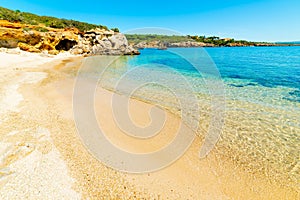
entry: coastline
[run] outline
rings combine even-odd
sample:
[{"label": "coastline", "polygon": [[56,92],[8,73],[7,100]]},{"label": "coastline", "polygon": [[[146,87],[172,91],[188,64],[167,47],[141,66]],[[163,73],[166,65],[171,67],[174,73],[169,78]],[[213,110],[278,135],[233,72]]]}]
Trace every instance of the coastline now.
[{"label": "coastline", "polygon": [[143,47],[138,47],[138,49],[154,49],[165,50],[169,49],[184,48],[249,48],[247,47],[256,48],[263,48],[282,47],[299,47],[300,45],[300,44],[276,44],[272,45],[268,45],[254,46],[247,45],[249,46],[208,46],[210,45],[204,46],[183,46],[185,45],[179,46],[169,46],[165,48],[167,49],[160,49],[160,47],[159,46]]},{"label": "coastline", "polygon": [[[1,130],[1,143],[6,142],[15,145],[15,151],[6,151],[8,163],[1,163],[1,193],[11,197],[21,191],[29,198],[47,197],[52,198],[64,196],[68,199],[80,198],[101,199],[109,198],[116,199],[212,199],[273,199],[280,196],[284,196],[290,199],[295,198],[297,194],[286,190],[275,184],[269,184],[263,176],[248,174],[240,168],[234,165],[225,157],[221,157],[212,152],[206,159],[198,160],[198,151],[201,144],[201,138],[197,138],[184,156],[170,166],[157,172],[137,175],[118,172],[105,166],[88,153],[76,133],[76,128],[73,120],[72,107],[72,94],[74,82],[74,78],[83,58],[79,56],[65,56],[50,58],[41,57],[36,54],[26,54],[22,60],[22,55],[13,55],[1,53],[2,58],[8,62],[2,63],[1,70],[4,78],[0,85],[1,91],[8,88],[13,97],[7,98],[8,105],[15,105],[11,108],[7,106],[1,108],[1,120],[0,124]],[[98,113],[99,120],[104,123],[104,128],[108,128],[112,140],[123,147],[132,151],[139,150],[148,151],[154,148],[170,139],[170,135],[180,122],[179,118],[169,113],[170,123],[166,128],[166,137],[151,141],[146,148],[144,143],[141,147],[131,148],[135,142],[123,137],[117,137],[119,132],[113,123],[109,104],[112,92],[99,88],[96,97],[103,99],[101,104],[97,105],[104,109],[105,116]],[[147,123],[146,111],[150,108],[150,104],[133,99],[131,103],[134,119],[141,119],[140,124]],[[26,180],[26,176],[17,176],[13,174],[24,174],[32,177],[23,185],[19,183]],[[53,180],[47,174],[57,177]],[[1,93],[1,97],[5,97],[7,93]],[[39,180],[44,180],[41,184]]]}]

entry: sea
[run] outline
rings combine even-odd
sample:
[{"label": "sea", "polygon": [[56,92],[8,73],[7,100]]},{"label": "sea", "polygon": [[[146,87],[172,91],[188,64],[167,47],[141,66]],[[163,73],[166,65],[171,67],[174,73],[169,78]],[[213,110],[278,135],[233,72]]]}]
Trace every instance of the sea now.
[{"label": "sea", "polygon": [[141,54],[137,56],[125,56],[117,57],[107,66],[103,66],[102,75],[94,74],[99,80],[99,86],[123,95],[127,95],[133,98],[162,107],[179,116],[194,130],[196,135],[204,140],[212,126],[218,126],[218,130],[215,130],[216,148],[211,151],[230,158],[237,165],[242,167],[249,172],[262,174],[269,179],[277,181],[289,187],[298,188],[300,176],[300,47],[222,47],[218,48],[171,48],[167,50],[151,49],[140,49]]}]

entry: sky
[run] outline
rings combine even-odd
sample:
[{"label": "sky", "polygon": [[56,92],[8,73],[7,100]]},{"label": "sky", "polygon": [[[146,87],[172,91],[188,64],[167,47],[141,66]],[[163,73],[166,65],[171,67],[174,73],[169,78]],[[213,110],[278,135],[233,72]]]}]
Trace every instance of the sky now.
[{"label": "sky", "polygon": [[1,0],[0,6],[15,10],[19,10],[41,15],[53,16],[61,18],[72,19],[92,23],[105,25],[111,28],[118,27],[122,32],[149,27],[156,27],[173,30],[184,35],[203,35],[210,36],[214,35],[226,38],[244,39],[254,41],[266,41],[270,42],[285,41],[300,41],[300,0],[209,0],[205,1],[201,0],[176,1],[164,0],[104,0],[93,1],[61,0]]}]

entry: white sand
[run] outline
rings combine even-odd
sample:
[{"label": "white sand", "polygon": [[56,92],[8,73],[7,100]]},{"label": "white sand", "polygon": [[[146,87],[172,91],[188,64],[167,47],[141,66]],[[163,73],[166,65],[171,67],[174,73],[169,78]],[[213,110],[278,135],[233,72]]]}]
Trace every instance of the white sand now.
[{"label": "white sand", "polygon": [[20,104],[24,101],[23,95],[19,92],[19,88],[25,84],[35,84],[47,77],[47,73],[41,72],[31,72],[21,71],[18,69],[31,68],[35,68],[48,62],[56,60],[67,56],[61,55],[54,57],[45,57],[38,54],[24,53],[20,55],[4,53],[0,52],[0,57],[0,136],[0,199],[80,199],[80,195],[72,189],[74,181],[72,177],[69,176],[67,167],[59,152],[52,142],[51,135],[48,129],[42,127],[32,128],[22,130],[13,128],[13,123],[7,128],[1,127],[8,119],[11,114],[18,113],[24,108],[20,108]]},{"label": "white sand", "polygon": [[[1,164],[5,163],[9,158],[17,156],[15,160],[7,165],[1,167],[1,171],[2,175],[0,181],[1,188],[0,191],[0,195],[1,199],[76,199],[80,199],[80,195],[71,188],[74,181],[68,174],[68,170],[66,165],[62,159],[59,152],[52,143],[50,136],[50,133],[47,129],[39,127],[35,134],[38,140],[36,143],[0,143],[1,149],[0,148],[1,156]],[[51,150],[48,152],[42,152],[38,149],[47,142],[51,144]],[[15,134],[22,134],[21,131]]]},{"label": "white sand", "polygon": [[[233,165],[224,158],[219,157],[212,153],[205,159],[199,160],[198,155],[201,144],[200,139],[196,139],[184,156],[167,168],[148,174],[129,174],[116,171],[107,167],[90,155],[77,135],[72,112],[72,93],[74,85],[74,79],[66,73],[75,73],[79,64],[74,64],[74,60],[65,59],[62,63],[60,59],[70,55],[61,55],[54,57],[48,57],[23,52],[18,55],[0,53],[0,199],[99,199],[278,199],[278,197],[287,197],[284,199],[296,199],[297,194],[284,190],[277,185],[269,184],[265,180],[247,173]],[[179,123],[180,119],[170,113],[163,134],[139,144],[127,137],[117,128],[112,116],[111,103],[112,93],[102,89],[98,89],[96,95],[96,112],[99,122],[106,131],[109,138],[113,143],[129,151],[145,152],[155,149],[169,142]],[[147,124],[150,105],[132,99],[130,110],[134,120],[140,125]],[[54,66],[46,63],[58,61]]]},{"label": "white sand", "polygon": [[0,69],[3,68],[8,69],[19,68],[23,68],[36,67],[40,65],[44,64],[48,62],[67,57],[71,57],[71,54],[67,53],[62,53],[58,55],[54,56],[50,56],[43,54],[39,54],[24,52],[22,51],[17,54],[11,54],[3,52],[0,52]]}]

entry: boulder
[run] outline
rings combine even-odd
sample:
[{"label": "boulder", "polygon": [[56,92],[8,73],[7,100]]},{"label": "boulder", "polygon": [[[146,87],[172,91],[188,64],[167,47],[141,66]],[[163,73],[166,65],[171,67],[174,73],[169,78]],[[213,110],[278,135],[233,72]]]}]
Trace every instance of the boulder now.
[{"label": "boulder", "polygon": [[82,36],[84,37],[79,37],[79,39],[78,44],[73,47],[70,51],[73,54],[77,54],[80,52],[86,53],[92,55],[139,55],[139,52],[132,47],[128,45],[128,42],[124,34],[119,33],[115,33],[112,31],[106,31],[99,29],[94,29],[89,31],[88,31]]},{"label": "boulder", "polygon": [[19,48],[24,51],[33,52],[37,53],[41,52],[41,51],[33,46],[30,45],[26,43],[20,42],[19,41],[18,46]]}]

